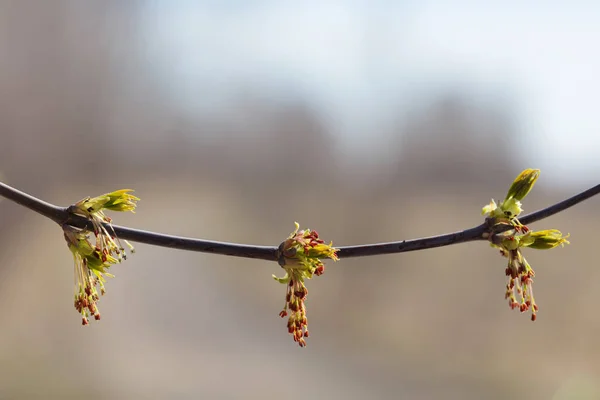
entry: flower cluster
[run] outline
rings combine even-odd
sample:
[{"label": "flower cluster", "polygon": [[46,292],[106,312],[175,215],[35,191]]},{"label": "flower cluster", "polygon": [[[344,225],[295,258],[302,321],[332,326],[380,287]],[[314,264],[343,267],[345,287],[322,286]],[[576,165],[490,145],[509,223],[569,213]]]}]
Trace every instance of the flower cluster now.
[{"label": "flower cluster", "polygon": [[305,279],[311,279],[314,275],[321,276],[326,268],[320,258],[328,258],[338,261],[337,250],[332,247],[332,243],[326,244],[319,237],[317,232],[309,229],[299,230],[299,224],[295,222],[295,231],[278,247],[278,260],[280,265],[286,272],[285,277],[279,278],[273,275],[275,280],[287,286],[285,306],[279,315],[284,319],[290,311],[287,327],[294,340],[302,347],[306,346],[305,338],[309,337],[305,304],[308,292],[304,282]]},{"label": "flower cluster", "polygon": [[535,272],[522,254],[522,248],[527,247],[538,249],[549,249],[569,243],[567,239],[569,235],[564,236],[559,230],[553,229],[534,232],[519,222],[518,217],[522,213],[521,201],[530,191],[539,176],[539,170],[527,169],[520,174],[512,184],[504,201],[498,206],[493,199],[490,204],[483,208],[483,213],[487,216],[486,221],[489,227],[487,236],[492,246],[498,248],[502,256],[508,258],[508,265],[504,272],[508,278],[505,295],[511,309],[519,309],[522,313],[531,310],[531,319],[535,322],[538,308],[534,298],[532,285]]},{"label": "flower cluster", "polygon": [[504,201],[498,206],[494,200],[492,199],[490,204],[483,207],[482,214],[487,215],[487,219],[491,220],[495,223],[507,223],[520,225],[517,219],[518,215],[523,211],[521,201],[531,191],[541,171],[537,169],[526,169],[517,177],[511,186]]},{"label": "flower cluster", "polygon": [[[96,239],[96,245],[103,254],[109,254],[114,255],[120,261],[126,258],[125,250],[120,241],[112,229],[112,219],[104,214],[104,210],[119,211],[128,211],[135,212],[136,203],[140,199],[130,193],[131,189],[123,189],[92,198],[88,197],[84,198],[68,208],[68,212],[82,216],[90,220],[94,228],[94,235]],[[126,241],[124,241],[129,248],[131,252],[134,252],[133,246]]]},{"label": "flower cluster", "polygon": [[[130,194],[131,190],[124,189],[93,198],[87,197],[72,205],[67,209],[70,213],[87,218],[93,226],[94,244],[90,241],[90,234],[89,230],[74,228],[64,223],[63,228],[64,236],[68,246],[74,257],[75,271],[75,295],[74,306],[82,316],[82,324],[87,326],[92,315],[96,321],[100,319],[100,315],[97,305],[99,298],[97,286],[100,290],[100,296],[105,293],[104,283],[107,277],[113,277],[113,275],[107,272],[111,266],[126,259],[125,250],[112,228],[112,220],[104,214],[104,210],[121,211],[129,211],[134,212],[138,198]],[[127,241],[123,241],[133,254],[134,248]]]}]

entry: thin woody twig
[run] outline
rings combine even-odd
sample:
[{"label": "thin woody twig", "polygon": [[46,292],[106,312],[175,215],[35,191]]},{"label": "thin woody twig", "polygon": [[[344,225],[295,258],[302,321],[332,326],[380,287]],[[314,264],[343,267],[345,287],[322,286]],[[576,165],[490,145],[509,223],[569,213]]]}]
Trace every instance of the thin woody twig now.
[{"label": "thin woody twig", "polygon": [[600,193],[600,184],[595,186],[569,198],[550,206],[519,218],[521,223],[527,225],[532,223],[549,217],[567,209]]},{"label": "thin woody twig", "polygon": [[[114,225],[113,229],[120,238],[140,243],[177,249],[240,257],[277,261],[277,246],[258,246],[214,241],[176,236],[135,229]],[[340,259],[345,258],[397,253],[420,250],[451,245],[484,239],[483,235],[489,229],[485,223],[462,231],[435,236],[395,242],[339,247],[338,255]],[[80,228],[92,229],[91,223],[87,219],[68,213],[67,208],[53,205],[0,182],[0,195],[40,214],[61,225],[65,224]],[[530,224],[556,214],[600,193],[600,184],[544,209],[520,217],[521,224]]]},{"label": "thin woody twig", "polygon": [[[430,237],[395,242],[341,247],[339,248],[338,257],[344,258],[398,253],[439,247],[479,240],[484,240],[483,234],[487,232],[488,226],[485,223],[478,226],[458,232],[451,233]],[[522,224],[527,225],[546,218],[565,210],[575,205],[600,193],[600,184],[599,184],[574,196],[545,208],[518,218]]]}]

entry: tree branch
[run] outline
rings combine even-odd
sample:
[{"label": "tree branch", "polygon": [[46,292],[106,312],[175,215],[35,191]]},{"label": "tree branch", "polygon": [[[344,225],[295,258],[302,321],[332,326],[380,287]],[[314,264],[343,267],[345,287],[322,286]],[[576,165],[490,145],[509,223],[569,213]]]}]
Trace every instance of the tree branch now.
[{"label": "tree branch", "polygon": [[487,228],[485,224],[461,231],[435,236],[395,242],[350,246],[339,247],[338,256],[342,258],[358,257],[406,252],[446,246],[461,243],[482,239],[483,234]]},{"label": "tree branch", "polygon": [[[175,236],[135,229],[113,225],[114,232],[122,239],[163,247],[231,256],[277,261],[277,246],[259,246],[213,241]],[[421,250],[478,240],[483,240],[483,234],[488,231],[488,226],[484,223],[478,226],[461,231],[430,237],[395,242],[339,247],[338,257],[344,258],[379,255]],[[59,207],[51,204],[27,194],[0,182],[0,195],[18,204],[35,211],[61,225],[66,224],[80,228],[94,229],[91,224],[86,218],[70,214],[65,207]],[[530,224],[556,214],[600,193],[600,184],[570,198],[520,218],[521,223]]]},{"label": "tree branch", "polygon": [[1,196],[38,213],[58,223],[62,220],[66,220],[66,209],[53,205],[14,188],[0,181],[0,196]]},{"label": "tree branch", "polygon": [[527,225],[532,223],[549,217],[567,209],[600,193],[600,184],[595,186],[582,192],[567,199],[538,211],[531,213],[519,218],[519,220],[522,224]]},{"label": "tree branch", "polygon": [[[420,250],[451,245],[461,243],[478,240],[484,240],[483,234],[488,230],[488,226],[484,223],[478,226],[458,232],[450,233],[436,236],[396,242],[340,247],[338,254],[339,258],[344,258],[397,253]],[[525,225],[550,217],[600,193],[600,184],[560,202],[538,211],[531,213],[519,218],[520,222]],[[498,232],[503,231],[499,228]]]}]

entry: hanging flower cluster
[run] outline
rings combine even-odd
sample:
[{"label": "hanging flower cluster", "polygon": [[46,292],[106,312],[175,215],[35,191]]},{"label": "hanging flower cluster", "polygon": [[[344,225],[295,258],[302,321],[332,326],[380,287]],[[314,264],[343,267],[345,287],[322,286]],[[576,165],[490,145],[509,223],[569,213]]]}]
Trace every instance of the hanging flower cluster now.
[{"label": "hanging flower cluster", "polygon": [[553,229],[534,232],[519,222],[518,217],[523,212],[521,200],[530,192],[539,176],[540,171],[536,169],[527,169],[520,173],[511,186],[504,201],[498,205],[493,199],[490,204],[484,207],[482,212],[490,229],[486,235],[492,246],[500,250],[500,254],[508,259],[508,264],[505,270],[507,281],[505,295],[511,309],[517,309],[522,312],[531,311],[532,322],[536,320],[539,308],[535,301],[532,288],[535,272],[522,254],[522,249],[526,247],[537,249],[550,249],[570,243],[567,239],[569,235],[564,236],[559,230]]},{"label": "hanging flower cluster", "polygon": [[[72,205],[67,209],[70,213],[87,218],[93,226],[93,232],[73,227],[66,224],[62,226],[66,242],[73,255],[75,267],[75,293],[74,306],[81,315],[83,325],[89,325],[89,318],[100,319],[100,313],[97,306],[99,298],[98,287],[101,296],[105,293],[104,283],[107,277],[114,277],[107,271],[111,266],[126,259],[126,253],[121,241],[116,235],[111,225],[112,221],[109,217],[105,215],[104,210],[135,212],[136,202],[140,199],[130,194],[131,189],[123,189],[93,198],[87,197]],[[124,242],[133,254],[134,247],[124,240]],[[90,234],[94,235],[94,244],[90,239]]]},{"label": "hanging flower cluster", "polygon": [[287,286],[285,306],[279,315],[283,318],[289,315],[287,326],[289,334],[293,336],[294,341],[298,343],[303,348],[306,344],[305,338],[309,338],[308,324],[306,313],[305,301],[307,297],[308,291],[305,285],[305,279],[311,279],[314,275],[321,276],[325,270],[325,266],[321,260],[323,258],[329,258],[338,261],[337,251],[331,244],[325,244],[316,231],[308,229],[299,230],[299,224],[295,222],[295,229],[285,241],[281,243],[278,249],[278,260],[280,265],[286,272],[285,277],[279,278],[273,275],[275,280]]}]

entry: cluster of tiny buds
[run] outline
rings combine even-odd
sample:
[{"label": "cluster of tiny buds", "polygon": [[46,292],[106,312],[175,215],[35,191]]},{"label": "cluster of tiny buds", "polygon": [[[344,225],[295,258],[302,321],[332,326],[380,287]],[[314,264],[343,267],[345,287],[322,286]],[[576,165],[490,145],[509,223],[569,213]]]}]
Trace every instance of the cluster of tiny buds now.
[{"label": "cluster of tiny buds", "polygon": [[304,283],[306,279],[311,279],[314,275],[319,276],[325,272],[325,266],[320,258],[330,258],[338,261],[337,250],[330,244],[325,244],[316,231],[308,229],[301,230],[296,222],[295,229],[285,241],[280,244],[278,251],[278,261],[280,265],[286,272],[285,276],[281,278],[272,275],[276,281],[286,285],[286,300],[283,310],[278,314],[283,318],[289,315],[287,326],[288,331],[293,337],[294,341],[298,343],[300,347],[306,346],[305,338],[309,338],[305,302],[308,292]]},{"label": "cluster of tiny buds", "polygon": [[293,337],[294,341],[298,343],[300,347],[306,346],[305,338],[309,337],[308,325],[307,323],[306,310],[304,302],[306,299],[308,291],[304,284],[296,280],[291,279],[287,286],[286,303],[284,308],[279,315],[283,318],[287,316],[288,314],[287,310],[289,309],[290,313],[287,326],[288,331]]},{"label": "cluster of tiny buds", "polygon": [[[127,256],[124,247],[112,228],[112,219],[104,213],[104,208],[116,211],[130,211],[134,212],[138,198],[130,194],[131,189],[123,189],[93,198],[87,197],[72,205],[68,209],[69,212],[87,217],[92,222],[93,228],[93,233],[96,240],[96,249],[102,254],[108,256],[115,256],[118,261],[126,260]],[[136,251],[129,242],[124,241],[132,253]]]},{"label": "cluster of tiny buds", "polygon": [[[119,262],[123,261],[127,259],[127,255],[121,242],[112,229],[112,225],[110,225],[112,220],[104,214],[99,222],[96,218],[91,218],[94,228],[94,234],[96,245],[96,249],[104,256],[102,261],[106,261],[106,256],[115,256]],[[131,252],[134,253],[135,251],[134,247],[129,242],[124,241],[128,246]],[[112,234],[103,226],[102,222],[108,223],[111,230]]]},{"label": "cluster of tiny buds", "polygon": [[304,248],[307,253],[311,248],[317,245],[325,243],[319,236],[318,232],[315,230],[306,229],[308,230],[301,230],[292,238],[302,244]]},{"label": "cluster of tiny buds", "polygon": [[500,252],[509,258],[509,264],[505,271],[508,281],[506,285],[505,299],[507,299],[510,308],[514,310],[518,308],[521,313],[531,310],[531,320],[535,321],[537,317],[536,314],[539,308],[535,302],[532,285],[535,273],[527,263],[518,249],[508,251],[504,250]]},{"label": "cluster of tiny buds", "polygon": [[[88,317],[93,316],[95,320],[100,320],[101,316],[97,306],[97,302],[99,299],[98,293],[95,286],[98,284],[98,279],[94,276],[89,276],[87,280],[84,288],[80,288],[79,292],[75,296],[74,305],[76,309],[82,316],[82,325],[88,325],[89,321]],[[104,295],[104,287],[101,285],[101,294]]]},{"label": "cluster of tiny buds", "polygon": [[322,263],[318,265],[315,270],[315,275],[319,276],[323,274],[325,270],[325,267],[323,263]]},{"label": "cluster of tiny buds", "polygon": [[[99,300],[98,287],[102,296],[105,292],[104,285],[106,278],[114,276],[108,272],[111,266],[126,259],[125,250],[111,225],[112,219],[105,214],[103,210],[134,212],[138,198],[130,194],[131,189],[123,189],[92,198],[87,197],[68,207],[67,212],[87,218],[93,224],[94,245],[89,239],[89,232],[85,229],[77,229],[66,224],[63,225],[64,236],[69,248],[73,254],[75,267],[75,293],[74,306],[81,315],[83,325],[89,325],[89,317],[93,316],[95,320],[100,320],[100,313],[97,306]],[[124,241],[133,253],[135,249],[128,242]]]}]

